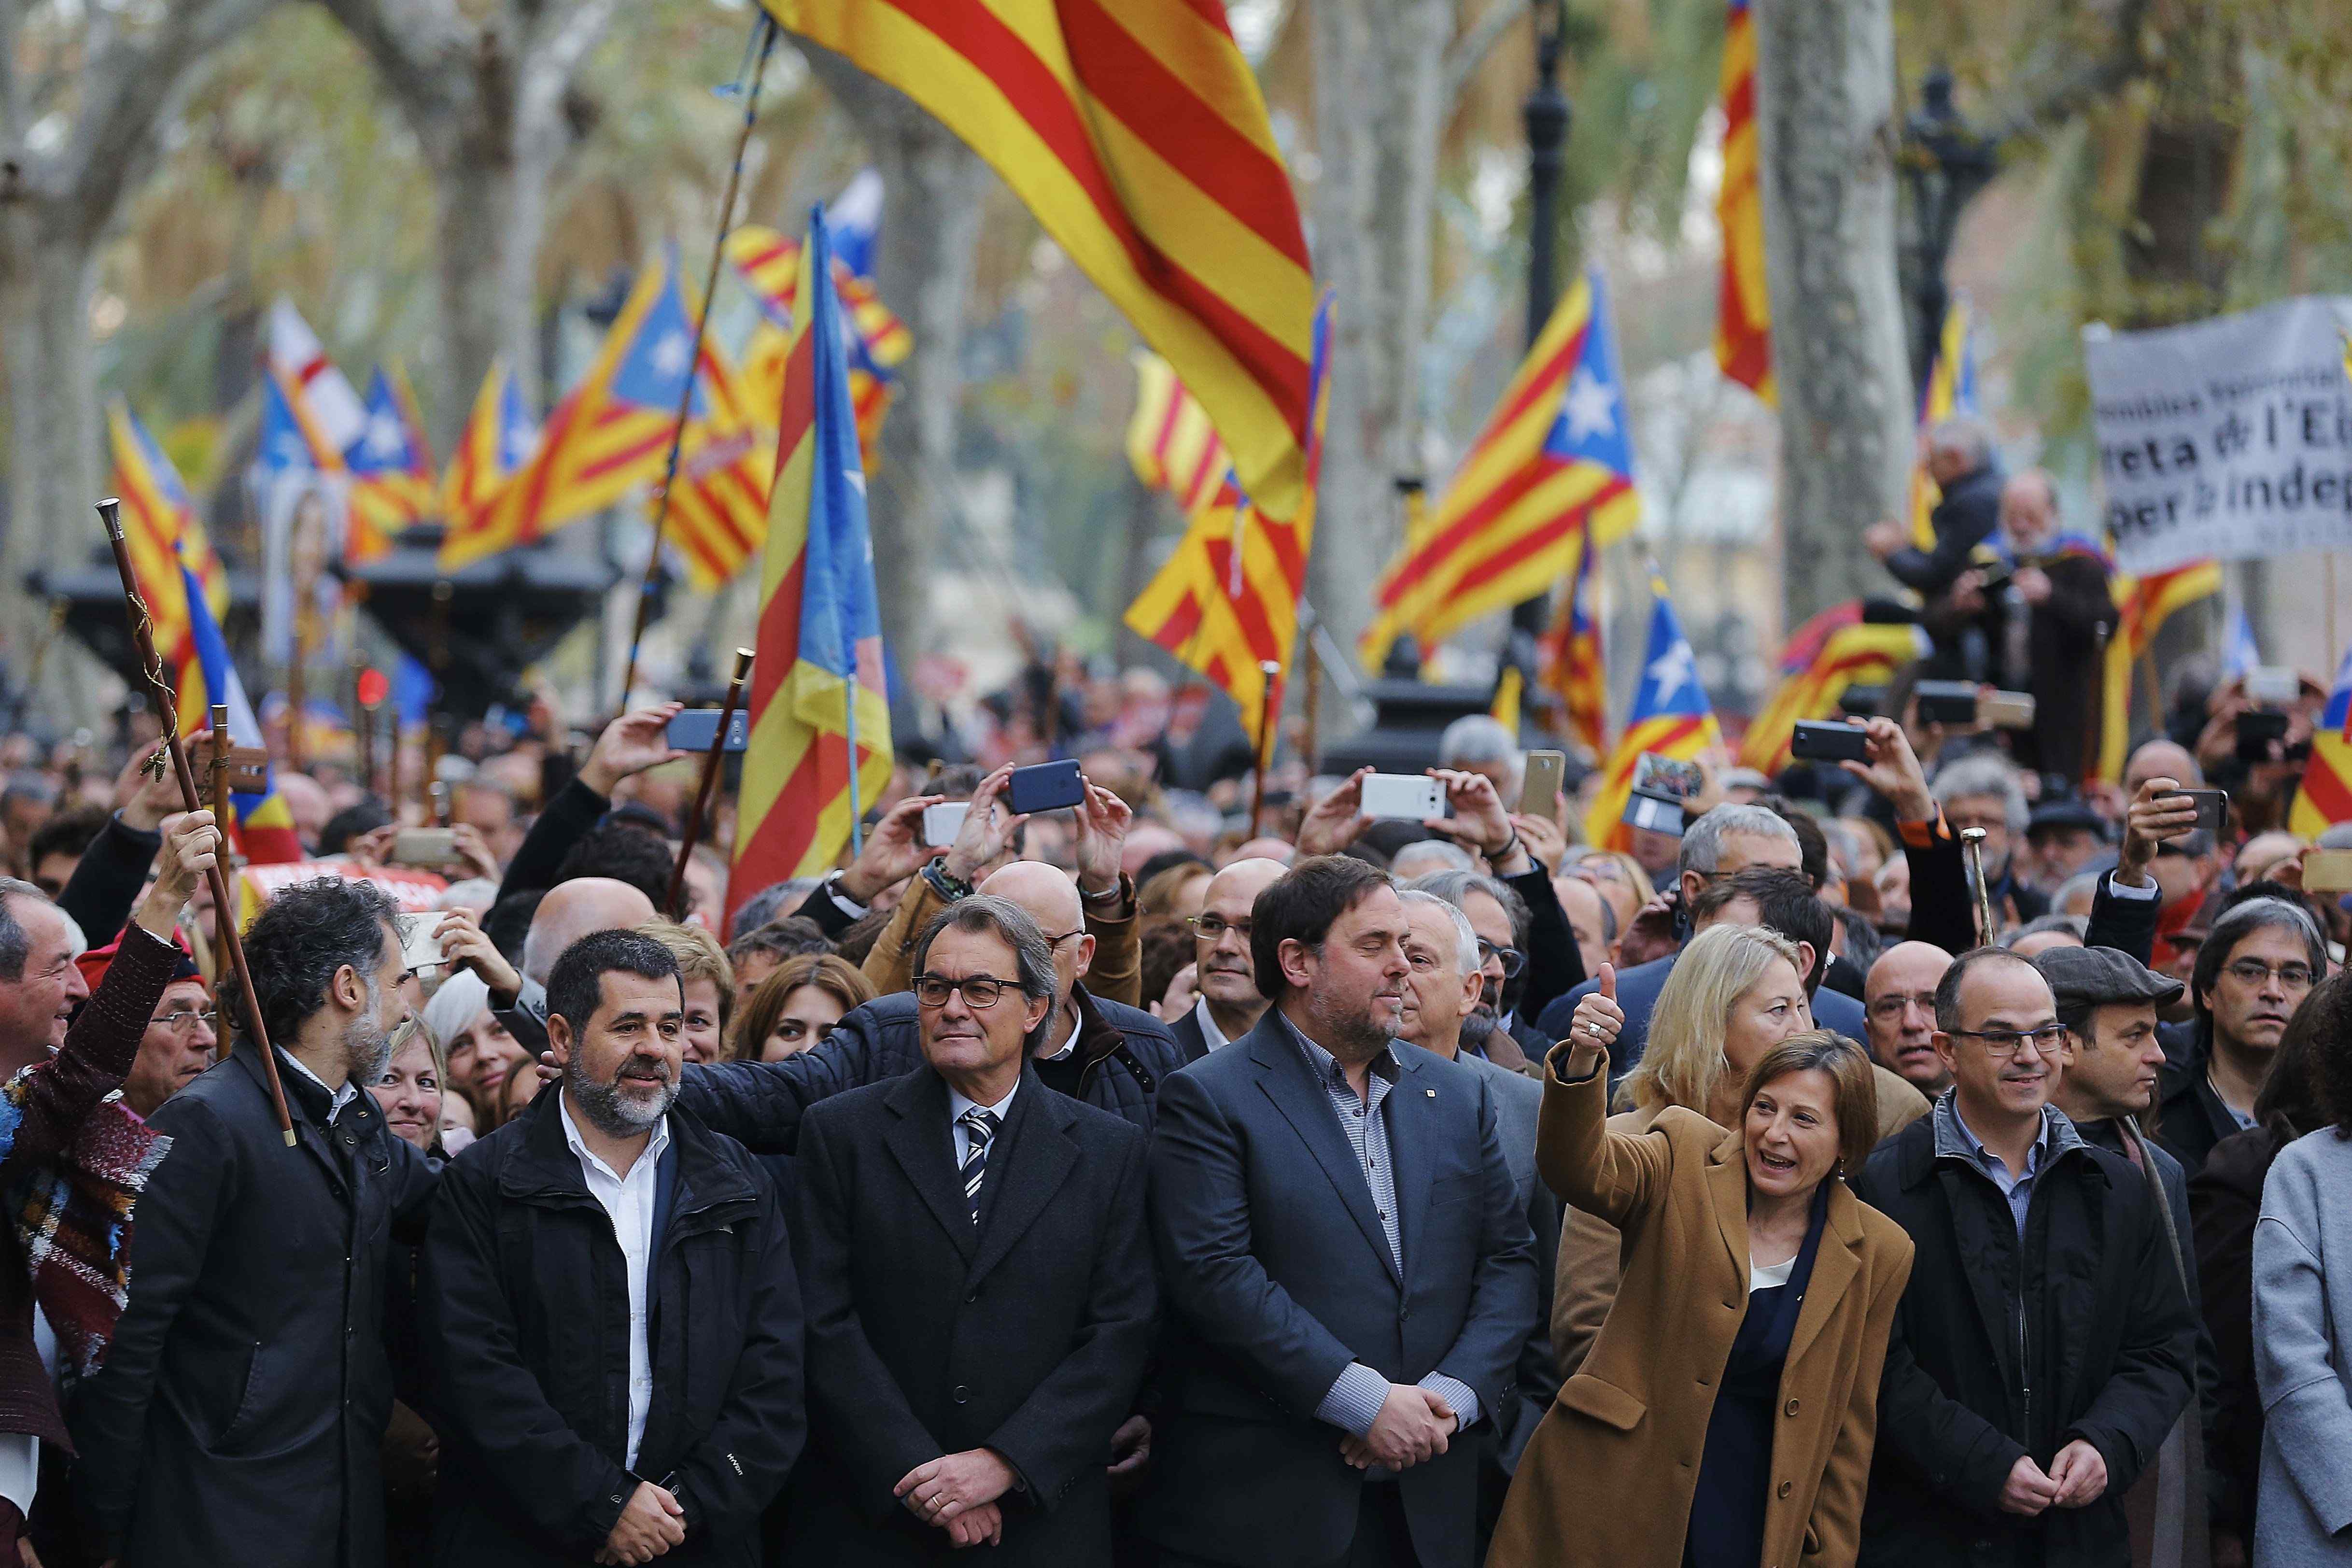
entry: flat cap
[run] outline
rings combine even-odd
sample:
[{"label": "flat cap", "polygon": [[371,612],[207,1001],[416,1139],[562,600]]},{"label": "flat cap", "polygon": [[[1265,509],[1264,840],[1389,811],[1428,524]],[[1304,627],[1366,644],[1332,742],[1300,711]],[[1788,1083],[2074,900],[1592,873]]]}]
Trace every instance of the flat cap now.
[{"label": "flat cap", "polygon": [[2028,837],[2038,832],[2066,828],[2090,830],[2104,839],[2109,836],[2110,825],[2087,804],[2071,795],[2042,801],[2033,807],[2029,819]]},{"label": "flat cap", "polygon": [[2186,990],[2182,983],[2151,971],[2127,953],[2106,947],[2056,947],[2036,955],[2032,960],[2050,986],[2060,1009],[2122,1003],[2151,1002],[2160,1007],[2177,1001]]}]

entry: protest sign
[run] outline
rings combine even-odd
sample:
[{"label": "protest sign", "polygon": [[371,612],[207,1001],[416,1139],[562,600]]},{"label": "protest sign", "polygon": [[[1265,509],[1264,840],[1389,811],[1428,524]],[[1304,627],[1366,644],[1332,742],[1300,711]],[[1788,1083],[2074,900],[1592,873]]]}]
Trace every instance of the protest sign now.
[{"label": "protest sign", "polygon": [[2084,352],[2099,456],[2105,520],[2121,571],[2144,575],[2202,558],[2253,558],[2352,546],[2352,384],[2347,380],[2343,328],[2352,300],[2303,298],[2175,328],[2124,334],[2095,324],[2084,330]]}]

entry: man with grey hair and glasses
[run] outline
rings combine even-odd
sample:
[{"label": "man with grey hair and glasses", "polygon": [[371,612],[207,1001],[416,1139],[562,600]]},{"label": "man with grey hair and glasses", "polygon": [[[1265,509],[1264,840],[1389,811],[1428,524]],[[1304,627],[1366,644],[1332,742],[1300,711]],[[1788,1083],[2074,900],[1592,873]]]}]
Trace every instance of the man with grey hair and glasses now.
[{"label": "man with grey hair and glasses", "polygon": [[2161,1074],[2155,1135],[2193,1179],[2221,1139],[2254,1126],[2253,1102],[2266,1081],[2288,1022],[2327,968],[2325,942],[2307,910],[2281,898],[2252,897],[2220,914],[2200,950],[2189,985],[2197,1024],[2186,1048],[2169,1056]]},{"label": "man with grey hair and glasses", "polygon": [[991,1543],[995,1563],[1108,1565],[1113,1527],[1106,1455],[1131,1409],[1151,1348],[1158,1294],[1144,1223],[1145,1137],[1121,1118],[1045,1088],[1034,1058],[1055,1027],[1058,998],[1051,943],[1032,918],[1010,899],[975,893],[932,917],[911,952],[922,1064],[904,1077],[828,1098],[806,1110],[799,1131],[797,1239],[807,1318],[812,1439],[787,1500],[785,1558],[814,1563],[929,1562],[945,1548]]},{"label": "man with grey hair and glasses", "polygon": [[1931,678],[1982,679],[1990,675],[1994,652],[1980,624],[1988,607],[1980,547],[1989,544],[1999,527],[2003,479],[1989,426],[1978,418],[1959,417],[1943,421],[1928,431],[1923,464],[1939,489],[1939,498],[1931,514],[1932,548],[1918,548],[1907,526],[1885,520],[1864,530],[1864,543],[1896,581],[1918,593],[1925,603],[1922,620],[1936,646],[1933,657],[1922,673]]}]

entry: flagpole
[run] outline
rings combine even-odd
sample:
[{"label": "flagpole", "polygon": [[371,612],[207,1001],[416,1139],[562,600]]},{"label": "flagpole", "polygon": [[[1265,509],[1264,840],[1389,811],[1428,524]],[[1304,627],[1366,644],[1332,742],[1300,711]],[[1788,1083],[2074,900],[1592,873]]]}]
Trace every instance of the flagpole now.
[{"label": "flagpole", "polygon": [[754,656],[753,649],[737,647],[731,678],[714,738],[705,757],[698,788],[690,805],[685,831],[662,909],[665,919],[681,921],[688,865],[712,812],[719,783],[722,775],[727,739],[735,715],[740,706]]},{"label": "flagpole", "polygon": [[1277,746],[1274,728],[1278,718],[1279,683],[1283,667],[1275,660],[1260,661],[1262,686],[1260,704],[1260,733],[1255,771],[1250,817],[1250,837],[1258,837],[1265,803],[1266,777]]},{"label": "flagpole", "polygon": [[[228,849],[229,793],[227,781],[231,743],[228,709],[225,703],[210,704],[209,787],[212,809],[222,832],[221,861],[225,866],[233,864]],[[224,1053],[233,1046],[230,1023],[234,1009],[221,1006],[232,978],[223,931],[224,924],[234,920],[236,911],[215,908],[215,928],[211,955],[214,970],[214,1002],[217,1041]]]},{"label": "flagpole", "polygon": [[703,294],[699,304],[688,370],[678,400],[662,489],[655,514],[652,541],[640,589],[620,700],[625,710],[634,685],[642,638],[646,629],[649,598],[660,569],[662,546],[695,386],[699,379],[702,353],[727,237],[730,230],[748,144],[754,129],[765,67],[779,30],[772,16],[762,11],[755,26],[757,43],[740,128],[722,201]]},{"label": "flagpole", "polygon": [[857,749],[856,706],[858,684],[856,657],[853,651],[851,667],[845,678],[845,723],[847,757],[848,789],[850,808],[850,843],[853,858],[862,852],[862,811]]}]

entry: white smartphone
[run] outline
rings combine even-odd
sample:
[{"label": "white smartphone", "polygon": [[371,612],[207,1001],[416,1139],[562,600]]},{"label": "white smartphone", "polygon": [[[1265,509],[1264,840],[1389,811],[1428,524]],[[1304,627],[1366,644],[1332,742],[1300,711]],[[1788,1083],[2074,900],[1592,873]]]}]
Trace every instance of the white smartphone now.
[{"label": "white smartphone", "polygon": [[2297,671],[2293,667],[2276,666],[2258,666],[2247,672],[2244,684],[2245,693],[2250,700],[2260,705],[2283,707],[2293,704],[2300,696],[2301,685]]},{"label": "white smartphone", "polygon": [[944,847],[953,843],[964,822],[969,811],[969,802],[945,802],[927,806],[922,813],[922,836],[925,846]]},{"label": "white smartphone", "polygon": [[404,914],[396,917],[396,925],[401,938],[404,963],[409,970],[421,972],[440,968],[446,963],[440,943],[434,933],[443,917],[438,914]]},{"label": "white smartphone", "polygon": [[1361,787],[1361,814],[1377,818],[1395,818],[1420,821],[1442,816],[1444,812],[1444,787],[1438,780],[1420,775],[1374,773],[1365,778]]}]

